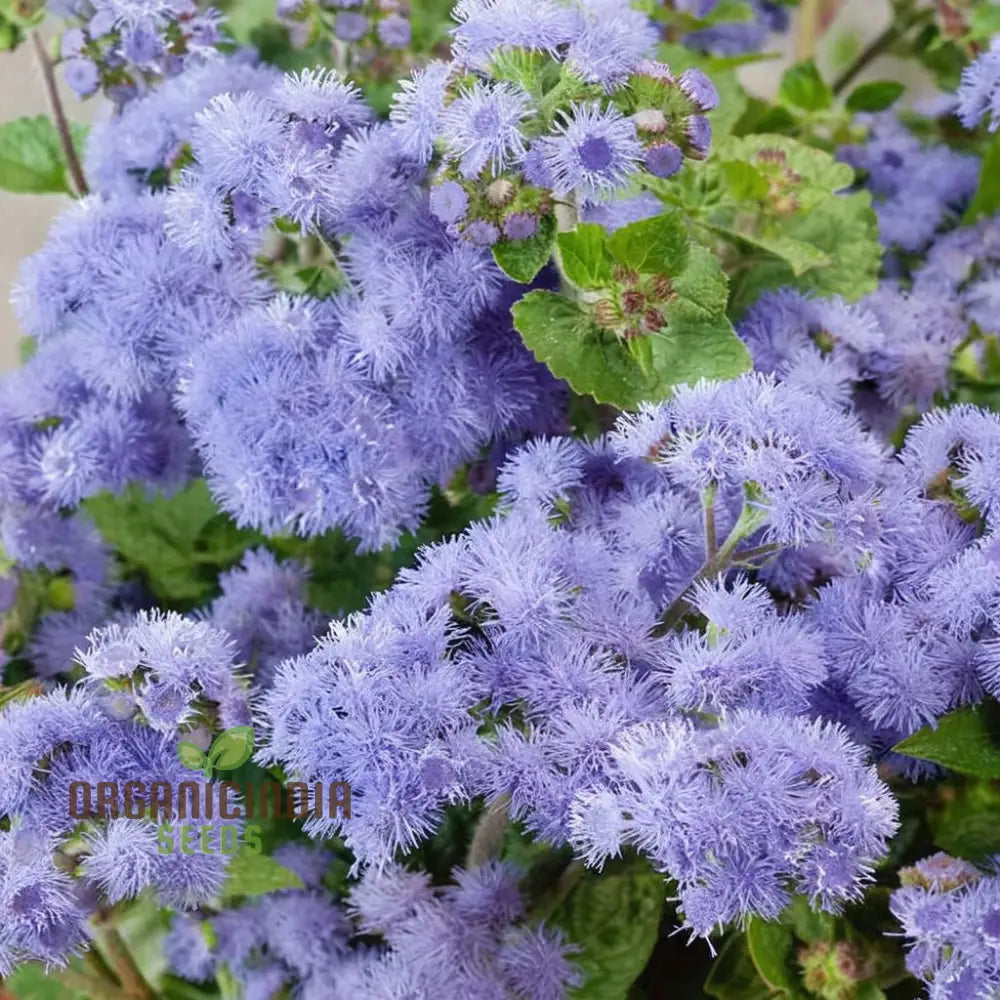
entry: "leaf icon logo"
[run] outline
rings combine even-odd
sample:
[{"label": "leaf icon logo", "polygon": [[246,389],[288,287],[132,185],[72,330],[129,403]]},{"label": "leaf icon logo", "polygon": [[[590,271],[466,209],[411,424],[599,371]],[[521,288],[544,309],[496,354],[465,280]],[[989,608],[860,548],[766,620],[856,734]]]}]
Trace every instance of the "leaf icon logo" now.
[{"label": "leaf icon logo", "polygon": [[206,780],[210,780],[214,770],[234,770],[249,760],[254,748],[254,731],[252,726],[239,726],[225,730],[213,742],[207,753],[203,752],[196,744],[186,741],[180,742],[178,746],[178,757],[184,767],[193,770],[201,770]]}]

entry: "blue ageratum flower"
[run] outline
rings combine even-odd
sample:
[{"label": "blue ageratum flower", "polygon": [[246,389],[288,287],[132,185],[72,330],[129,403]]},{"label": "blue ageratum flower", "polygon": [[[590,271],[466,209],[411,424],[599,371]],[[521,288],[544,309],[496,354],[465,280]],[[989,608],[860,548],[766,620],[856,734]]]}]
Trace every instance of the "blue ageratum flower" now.
[{"label": "blue ageratum flower", "polygon": [[995,42],[990,49],[963,70],[961,81],[958,91],[958,117],[967,128],[974,128],[989,115],[989,131],[994,132],[1000,127],[1000,43]]},{"label": "blue ageratum flower", "polygon": [[472,88],[465,90],[447,106],[441,117],[441,134],[450,154],[459,160],[459,171],[466,177],[476,177],[487,165],[495,176],[522,157],[527,149],[521,125],[533,112],[529,95],[507,82],[490,86],[477,81]]},{"label": "blue ageratum flower", "polygon": [[637,170],[642,159],[643,150],[636,134],[634,123],[613,109],[603,110],[596,104],[577,104],[557,125],[554,135],[544,140],[544,162],[551,176],[553,193],[558,197],[565,197],[574,192],[580,197],[595,200],[605,200],[626,183],[629,176]]}]

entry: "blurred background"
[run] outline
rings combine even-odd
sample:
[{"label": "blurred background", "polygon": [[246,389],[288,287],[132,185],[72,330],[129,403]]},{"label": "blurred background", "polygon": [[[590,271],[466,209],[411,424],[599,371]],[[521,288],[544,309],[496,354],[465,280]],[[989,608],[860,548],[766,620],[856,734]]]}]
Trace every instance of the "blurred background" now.
[{"label": "blurred background", "polygon": [[[13,194],[0,190],[0,371],[17,365],[20,332],[9,302],[9,292],[15,280],[20,260],[41,246],[54,216],[69,204],[69,196]],[[888,0],[847,0],[836,11],[823,34],[817,53],[817,61],[826,74],[847,63],[865,42],[877,36],[889,24],[892,15]],[[25,44],[12,53],[0,53],[0,121],[48,112],[39,69],[35,63],[31,45]],[[794,23],[790,32],[774,38],[768,49],[778,54],[779,58],[745,67],[742,73],[745,85],[754,92],[767,96],[774,91],[783,70],[792,60],[795,38]],[[858,79],[898,79],[913,84],[914,64],[899,63],[890,58],[883,58]],[[63,101],[70,120],[88,122],[105,111],[98,98],[82,102],[64,88]]]}]

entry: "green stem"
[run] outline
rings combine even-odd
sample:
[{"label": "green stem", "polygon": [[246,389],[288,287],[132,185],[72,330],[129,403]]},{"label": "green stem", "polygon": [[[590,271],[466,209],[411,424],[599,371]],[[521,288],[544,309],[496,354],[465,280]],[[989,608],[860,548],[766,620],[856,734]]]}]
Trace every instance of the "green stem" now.
[{"label": "green stem", "polygon": [[132,956],[128,946],[115,927],[102,919],[96,921],[96,939],[102,947],[108,963],[121,984],[124,995],[135,1000],[155,1000],[155,994],[143,976]]},{"label": "green stem", "polygon": [[841,94],[853,80],[877,58],[891,48],[893,44],[914,27],[932,19],[934,15],[933,9],[924,9],[894,16],[888,27],[863,49],[849,66],[834,80],[832,87],[834,94]]},{"label": "green stem", "polygon": [[536,925],[546,920],[557,910],[559,906],[569,895],[582,878],[586,869],[582,861],[576,859],[569,863],[552,886],[528,913],[528,921]]},{"label": "green stem", "polygon": [[795,56],[797,61],[801,62],[812,58],[815,54],[817,40],[819,31],[822,0],[801,0],[798,10],[795,47]]},{"label": "green stem", "polygon": [[498,857],[501,852],[509,823],[508,812],[509,798],[505,793],[489,805],[479,820],[467,853],[466,868],[471,869],[482,865]]}]

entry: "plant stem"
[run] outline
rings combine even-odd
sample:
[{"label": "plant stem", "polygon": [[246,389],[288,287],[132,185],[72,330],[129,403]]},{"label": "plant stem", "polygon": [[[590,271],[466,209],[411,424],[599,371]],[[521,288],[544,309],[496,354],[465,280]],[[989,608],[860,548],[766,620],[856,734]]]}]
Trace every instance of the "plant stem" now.
[{"label": "plant stem", "polygon": [[77,195],[82,197],[88,194],[89,190],[73,141],[70,129],[58,91],[53,65],[39,31],[35,29],[32,33],[32,41],[37,61],[41,71],[50,107],[71,178]]},{"label": "plant stem", "polygon": [[909,30],[917,25],[929,20],[933,17],[933,10],[923,10],[912,11],[907,15],[895,16],[886,29],[868,44],[845,70],[834,80],[832,87],[834,94],[839,94],[866,68],[877,58],[884,53]]},{"label": "plant stem", "polygon": [[484,864],[500,855],[509,822],[507,810],[509,798],[505,793],[490,804],[479,820],[467,853],[466,868],[471,869]]},{"label": "plant stem", "polygon": [[154,993],[134,961],[126,943],[117,930],[109,923],[100,920],[97,924],[96,936],[103,948],[109,964],[120,982],[125,996],[139,1000],[154,1000]]},{"label": "plant stem", "polygon": [[575,859],[567,865],[558,878],[530,910],[527,915],[528,922],[534,924],[540,924],[552,916],[559,906],[569,895],[582,878],[586,870],[584,863],[580,859]]},{"label": "plant stem", "polygon": [[811,58],[815,55],[816,45],[820,25],[822,0],[802,0],[799,5],[796,30],[795,53],[796,61],[800,62]]}]

